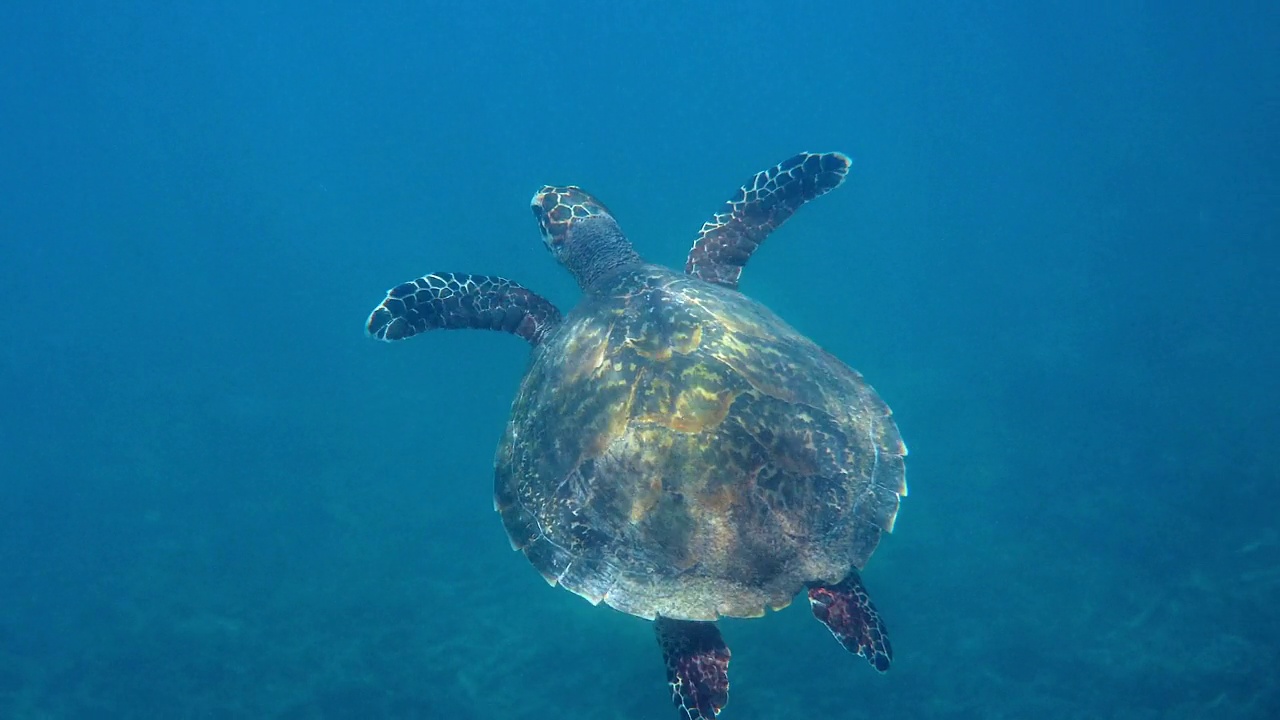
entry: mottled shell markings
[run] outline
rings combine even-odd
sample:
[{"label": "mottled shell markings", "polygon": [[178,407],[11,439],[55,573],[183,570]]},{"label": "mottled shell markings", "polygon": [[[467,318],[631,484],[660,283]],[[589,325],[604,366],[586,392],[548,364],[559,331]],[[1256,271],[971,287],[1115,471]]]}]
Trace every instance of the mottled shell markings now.
[{"label": "mottled shell markings", "polygon": [[605,205],[577,186],[543,186],[531,205],[548,250],[573,273],[585,296],[567,317],[545,299],[504,277],[436,272],[392,288],[365,323],[370,336],[390,342],[433,330],[472,328],[504,331],[526,339],[535,349],[495,459],[494,503],[512,543],[549,583],[630,614],[654,620],[676,706],[685,720],[715,720],[728,699],[728,649],[712,621],[724,616],[759,617],[768,608],[781,609],[806,588],[814,614],[844,646],[884,672],[893,656],[883,627],[858,574],[895,518],[905,487],[904,447],[889,409],[859,374],[736,289],[743,268],[760,244],[804,204],[842,184],[850,159],[838,153],[801,153],[751,177],[702,227],[681,273],[642,261]]}]

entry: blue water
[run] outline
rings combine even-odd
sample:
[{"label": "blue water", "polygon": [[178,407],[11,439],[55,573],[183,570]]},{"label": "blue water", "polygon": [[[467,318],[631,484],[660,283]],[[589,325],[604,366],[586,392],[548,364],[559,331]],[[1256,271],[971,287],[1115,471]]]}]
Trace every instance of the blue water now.
[{"label": "blue water", "polygon": [[1062,4],[590,3],[10,3],[0,10],[0,581],[0,718],[675,718],[649,626],[549,587],[508,544],[492,505],[492,456],[529,352],[521,339],[494,333],[439,333],[388,346],[365,339],[361,323],[387,287],[436,269],[509,275],[569,309],[578,289],[542,247],[526,202],[541,183],[578,183],[604,199],[646,257],[680,267],[698,227],[747,176],[800,150],[844,150],[855,162],[848,183],[797,214],[751,261],[741,287],[865,374],[895,410],[908,445],[911,494],[864,576],[894,639],[895,667],[882,677],[840,648],[802,606],[722,626],[734,654],[728,720],[739,718],[1271,718],[1280,716],[1280,492],[1276,491],[1280,301],[1280,4],[1259,2]]}]

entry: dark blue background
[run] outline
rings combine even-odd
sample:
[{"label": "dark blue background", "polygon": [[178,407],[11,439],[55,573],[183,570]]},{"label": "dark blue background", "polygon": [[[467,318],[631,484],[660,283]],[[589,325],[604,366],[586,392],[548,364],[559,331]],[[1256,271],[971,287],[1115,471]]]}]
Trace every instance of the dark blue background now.
[{"label": "dark blue background", "polygon": [[679,267],[701,222],[749,175],[800,150],[842,149],[855,159],[847,185],[796,216],[753,260],[742,287],[867,375],[894,408],[909,446],[911,495],[864,577],[890,626],[898,661],[884,678],[842,651],[800,605],[763,620],[724,623],[735,656],[729,718],[1274,717],[1280,713],[1280,525],[1276,485],[1280,199],[1280,7],[1272,3],[710,3],[63,3],[12,3],[0,9],[0,571],[0,716],[16,718],[673,718],[656,645],[647,624],[550,589],[508,545],[491,505],[491,456],[528,353],[520,339],[489,333],[446,333],[388,347],[362,338],[362,321],[387,287],[435,269],[507,274],[569,308],[578,291],[542,248],[526,202],[540,183],[578,183],[604,198],[647,258]]}]

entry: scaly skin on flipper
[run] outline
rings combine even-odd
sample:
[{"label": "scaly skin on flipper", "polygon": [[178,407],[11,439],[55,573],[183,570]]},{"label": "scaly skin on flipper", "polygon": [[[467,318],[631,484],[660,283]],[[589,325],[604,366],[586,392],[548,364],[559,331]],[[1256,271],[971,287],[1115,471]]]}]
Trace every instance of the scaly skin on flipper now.
[{"label": "scaly skin on flipper", "polygon": [[383,341],[399,340],[434,329],[485,329],[505,331],[520,336],[536,346],[549,330],[558,324],[561,316],[557,308],[544,298],[512,281],[494,276],[448,273],[433,273],[388,290],[386,298],[369,316],[366,326],[369,335]]},{"label": "scaly skin on flipper", "polygon": [[714,720],[727,702],[729,686],[727,672],[731,654],[715,623],[673,620],[660,617],[655,620],[656,637],[662,649],[673,701],[680,713],[681,720]]},{"label": "scaly skin on flipper", "polygon": [[543,186],[532,198],[532,209],[548,250],[578,280],[583,300],[563,318],[551,303],[511,281],[492,276],[435,274],[393,288],[368,320],[369,335],[389,342],[433,329],[498,329],[525,337],[534,347],[494,461],[494,503],[511,543],[547,581],[595,603],[653,621],[674,700],[683,720],[716,720],[727,701],[730,652],[714,622],[721,617],[758,617],[788,605],[803,590],[814,615],[847,648],[884,673],[893,659],[885,628],[859,577],[884,533],[892,532],[905,486],[905,446],[889,408],[862,376],[737,288],[741,271],[759,245],[804,204],[843,183],[850,161],[840,153],[802,153],[753,177],[704,225],[682,272],[642,261],[605,205],[577,186]]},{"label": "scaly skin on flipper", "polygon": [[824,153],[801,153],[774,167],[756,174],[703,226],[687,259],[686,273],[707,281],[736,289],[743,268],[751,256],[768,235],[794,214],[801,206],[842,184],[850,165],[850,159],[839,152]]},{"label": "scaly skin on flipper", "polygon": [[828,586],[816,585],[810,587],[808,594],[814,616],[826,625],[839,642],[849,651],[865,658],[877,670],[882,673],[889,669],[892,659],[892,649],[884,625],[856,571],[837,584]]}]

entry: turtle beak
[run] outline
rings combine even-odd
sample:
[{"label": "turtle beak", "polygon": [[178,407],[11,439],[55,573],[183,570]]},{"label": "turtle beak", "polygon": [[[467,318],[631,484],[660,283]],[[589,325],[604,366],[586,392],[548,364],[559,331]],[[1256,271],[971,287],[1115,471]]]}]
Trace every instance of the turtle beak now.
[{"label": "turtle beak", "polygon": [[551,213],[556,207],[558,197],[557,188],[550,186],[543,186],[539,191],[535,193],[531,201],[531,209],[538,224],[541,235],[548,249],[554,253],[562,245],[567,233],[567,217],[558,223],[553,221]]}]

